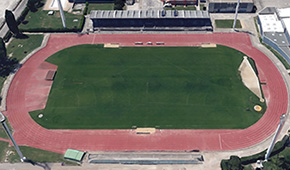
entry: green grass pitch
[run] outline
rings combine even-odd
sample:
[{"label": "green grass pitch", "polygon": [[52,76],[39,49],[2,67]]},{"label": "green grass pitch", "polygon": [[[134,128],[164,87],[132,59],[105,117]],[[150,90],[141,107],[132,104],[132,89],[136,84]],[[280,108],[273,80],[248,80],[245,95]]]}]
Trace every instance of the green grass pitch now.
[{"label": "green grass pitch", "polygon": [[[255,123],[263,115],[252,110],[255,104],[261,104],[265,110],[265,104],[259,102],[259,99],[244,86],[238,72],[238,68],[243,58],[244,54],[231,48],[220,46],[216,48],[184,47],[137,47],[105,48],[101,45],[81,45],[62,50],[46,60],[59,66],[48,100],[45,110],[31,112],[31,116],[41,125],[47,128],[56,129],[125,129],[133,126],[142,127],[154,127],[166,129],[222,129],[245,128]],[[40,119],[36,117],[40,112],[45,116]]]}]

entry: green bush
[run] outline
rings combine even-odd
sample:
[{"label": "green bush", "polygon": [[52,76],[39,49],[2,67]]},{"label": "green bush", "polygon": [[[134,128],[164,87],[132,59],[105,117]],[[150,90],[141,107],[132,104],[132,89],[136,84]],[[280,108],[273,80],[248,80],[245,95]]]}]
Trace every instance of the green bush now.
[{"label": "green bush", "polygon": [[220,165],[222,169],[223,170],[242,170],[243,168],[241,163],[241,159],[237,156],[231,156],[229,160],[222,160]]},{"label": "green bush", "polygon": [[87,15],[88,8],[89,4],[90,3],[86,2],[86,5],[83,12],[83,15]]},{"label": "green bush", "polygon": [[228,160],[222,160],[220,165],[222,170],[228,170],[228,165],[227,167],[228,164]]}]

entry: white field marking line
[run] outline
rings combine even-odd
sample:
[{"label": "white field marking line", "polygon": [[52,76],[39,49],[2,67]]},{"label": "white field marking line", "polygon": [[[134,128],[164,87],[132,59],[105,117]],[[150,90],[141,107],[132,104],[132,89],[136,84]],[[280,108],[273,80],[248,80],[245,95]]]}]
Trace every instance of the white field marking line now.
[{"label": "white field marking line", "polygon": [[94,33],[93,39],[91,44],[94,44],[95,40],[95,36],[96,36]]},{"label": "white field marking line", "polygon": [[222,145],[221,136],[219,133],[219,137],[220,149],[222,149]]},{"label": "white field marking line", "polygon": [[164,61],[176,68],[181,70],[192,75],[195,75],[193,73],[183,68],[172,63],[165,59],[166,60],[162,60]]}]

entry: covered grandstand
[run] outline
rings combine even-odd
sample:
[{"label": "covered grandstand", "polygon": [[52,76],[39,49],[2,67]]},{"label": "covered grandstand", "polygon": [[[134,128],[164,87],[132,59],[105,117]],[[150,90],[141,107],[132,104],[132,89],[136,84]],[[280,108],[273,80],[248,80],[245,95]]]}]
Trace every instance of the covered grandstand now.
[{"label": "covered grandstand", "polygon": [[93,27],[96,29],[108,29],[135,30],[133,29],[142,30],[170,30],[174,29],[179,30],[209,31],[212,31],[212,27],[210,18],[209,13],[205,11],[183,10],[176,11],[170,10],[167,11],[163,10],[131,10],[125,11],[111,10],[107,11],[101,10],[93,10],[90,14],[90,18],[93,23]]},{"label": "covered grandstand", "polygon": [[260,12],[258,16],[258,22],[262,39],[263,41],[264,42],[272,47],[282,55],[289,64],[290,62],[290,44],[289,46],[290,38],[289,34],[290,32],[290,8],[279,8],[267,7]]}]

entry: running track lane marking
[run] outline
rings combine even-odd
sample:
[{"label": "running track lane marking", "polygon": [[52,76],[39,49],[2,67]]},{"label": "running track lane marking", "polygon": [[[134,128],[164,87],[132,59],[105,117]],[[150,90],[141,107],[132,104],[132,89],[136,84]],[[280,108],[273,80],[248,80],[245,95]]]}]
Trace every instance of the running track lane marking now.
[{"label": "running track lane marking", "polygon": [[[19,145],[25,145],[61,153],[64,153],[68,147],[81,150],[116,151],[151,151],[155,150],[174,151],[198,149],[202,151],[236,150],[255,145],[264,140],[274,133],[279,122],[282,113],[286,113],[288,105],[288,95],[285,83],[279,71],[267,56],[252,46],[249,35],[244,33],[215,33],[211,34],[176,34],[172,35],[156,34],[107,34],[85,35],[79,36],[76,34],[52,34],[50,37],[46,47],[36,53],[20,68],[12,82],[8,92],[7,101],[7,111],[3,113],[6,115],[15,131],[13,135]],[[267,80],[267,84],[262,87],[265,94],[265,98],[268,99],[268,109],[260,120],[251,126],[245,129],[217,129],[199,130],[181,129],[177,130],[165,129],[160,133],[148,136],[139,136],[131,133],[130,129],[120,130],[69,130],[45,129],[32,120],[26,107],[25,98],[29,97],[26,91],[29,84],[34,83],[33,79],[29,78],[48,57],[56,52],[65,48],[77,45],[94,43],[95,44],[115,42],[125,46],[134,46],[135,41],[165,42],[166,46],[187,46],[190,44],[200,44],[204,42],[228,46],[237,49],[255,60],[258,68],[261,69],[260,75]]]}]

